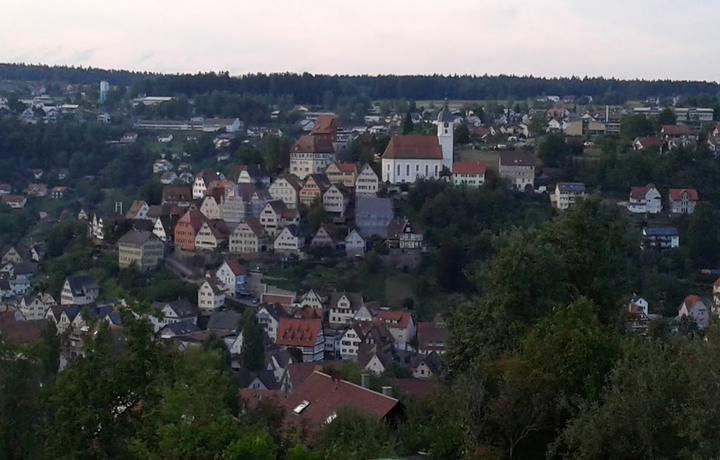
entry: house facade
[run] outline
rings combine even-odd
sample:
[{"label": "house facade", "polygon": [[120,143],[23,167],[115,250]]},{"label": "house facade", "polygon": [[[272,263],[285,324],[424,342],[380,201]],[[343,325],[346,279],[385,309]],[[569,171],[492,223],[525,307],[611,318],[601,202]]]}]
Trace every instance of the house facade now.
[{"label": "house facade", "polygon": [[369,164],[365,164],[361,169],[358,175],[355,184],[355,192],[356,196],[376,196],[379,190],[380,180],[378,176]]},{"label": "house facade", "polygon": [[198,308],[202,314],[210,314],[223,306],[225,302],[225,293],[223,290],[223,286],[216,280],[208,279],[203,282],[198,290]]},{"label": "house facade", "polygon": [[290,154],[290,173],[302,180],[311,174],[322,174],[330,164],[334,162],[336,158],[333,142],[329,139],[324,137],[312,135],[307,135],[301,137],[295,144]]},{"label": "house facade", "polygon": [[325,174],[329,182],[334,185],[339,185],[348,189],[354,188],[358,175],[358,171],[357,164],[353,163],[340,163],[334,162],[325,169]]},{"label": "house facade", "polygon": [[534,188],[535,170],[535,159],[534,154],[516,151],[517,152],[506,152],[500,155],[499,160],[499,166],[498,170],[500,177],[506,179],[514,189],[523,191]]},{"label": "house facade", "polygon": [[298,179],[293,176],[288,175],[279,177],[270,185],[268,191],[273,200],[281,200],[290,209],[297,209],[299,202],[299,196],[302,186],[298,180]]},{"label": "house facade", "polygon": [[205,223],[205,218],[202,213],[195,209],[190,209],[179,219],[174,228],[174,239],[175,247],[187,251],[194,251],[196,248],[196,239],[197,235]]},{"label": "house facade", "polygon": [[289,209],[287,207],[282,201],[277,200],[268,202],[260,214],[259,222],[269,236],[274,237],[284,228],[290,225],[299,225],[299,214],[297,210]]},{"label": "house facade", "polygon": [[382,181],[393,184],[414,183],[420,179],[439,179],[443,166],[443,150],[437,138],[428,136],[396,136],[392,137],[382,157]]},{"label": "house facade", "polygon": [[559,210],[566,210],[574,207],[578,199],[585,198],[586,194],[585,184],[578,182],[562,182],[557,184],[552,198],[552,205]]},{"label": "house facade", "polygon": [[710,310],[703,300],[699,296],[693,295],[688,295],[678,309],[678,319],[685,317],[691,318],[697,326],[699,330],[704,330],[709,326],[710,314]]},{"label": "house facade", "polygon": [[678,230],[673,227],[645,227],[642,231],[641,250],[647,250],[654,249],[661,250],[678,248],[680,242]]},{"label": "house facade", "polygon": [[317,201],[322,201],[322,198],[325,191],[329,189],[330,184],[324,176],[320,174],[312,174],[307,177],[301,190],[300,191],[299,199],[302,204],[306,206],[310,206]]},{"label": "house facade", "polygon": [[670,212],[674,214],[691,214],[694,212],[698,199],[698,194],[696,189],[670,189],[668,199]]},{"label": "house facade", "polygon": [[332,185],[323,193],[322,198],[323,208],[326,212],[335,214],[344,215],[349,203],[349,197],[345,191],[336,185]]},{"label": "house facade", "polygon": [[295,255],[300,255],[304,246],[304,238],[301,234],[299,228],[295,225],[290,225],[283,228],[274,240],[273,246],[275,253],[286,255],[294,254]]},{"label": "house facade", "polygon": [[452,177],[454,185],[459,186],[464,186],[476,188],[482,186],[485,182],[485,177],[487,168],[484,164],[480,163],[459,162],[452,165]]},{"label": "house facade", "polygon": [[128,268],[132,265],[143,271],[153,270],[158,267],[164,256],[164,243],[157,238],[151,231],[143,231],[131,230],[118,240],[118,264],[120,268]]},{"label": "house facade", "polygon": [[262,252],[263,244],[263,239],[264,229],[256,219],[249,219],[238,224],[232,232],[229,239],[229,251],[234,254],[257,254]]},{"label": "house facade", "polygon": [[95,302],[99,295],[99,289],[96,283],[90,276],[84,275],[73,275],[66,279],[61,292],[61,305],[87,305]]},{"label": "house facade", "polygon": [[649,184],[644,187],[632,187],[631,189],[627,208],[629,212],[636,214],[658,214],[662,212],[662,196],[656,187],[652,184]]}]

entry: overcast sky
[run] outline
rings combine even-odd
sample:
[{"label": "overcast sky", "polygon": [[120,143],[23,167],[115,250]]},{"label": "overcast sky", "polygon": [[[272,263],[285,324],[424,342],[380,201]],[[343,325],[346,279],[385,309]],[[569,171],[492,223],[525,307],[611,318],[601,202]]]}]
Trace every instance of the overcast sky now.
[{"label": "overcast sky", "polygon": [[76,65],[172,72],[227,70],[233,74],[282,71],[359,74],[398,73],[402,74],[431,73],[512,74],[550,76],[612,76],[626,78],[660,78],[718,80],[720,60],[716,58],[720,36],[717,17],[720,7],[716,0],[604,0],[597,3],[577,0],[119,0],[113,2],[94,0],[0,0],[0,62],[23,62]]}]

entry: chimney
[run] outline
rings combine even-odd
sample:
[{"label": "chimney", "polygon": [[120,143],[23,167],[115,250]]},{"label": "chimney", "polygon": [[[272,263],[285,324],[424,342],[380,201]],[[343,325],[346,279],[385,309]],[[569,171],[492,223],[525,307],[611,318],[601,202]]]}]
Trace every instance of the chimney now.
[{"label": "chimney", "polygon": [[361,386],[369,389],[370,385],[370,375],[367,373],[362,373],[361,376]]},{"label": "chimney", "polygon": [[382,394],[386,396],[391,397],[393,396],[393,390],[392,386],[381,386]]}]

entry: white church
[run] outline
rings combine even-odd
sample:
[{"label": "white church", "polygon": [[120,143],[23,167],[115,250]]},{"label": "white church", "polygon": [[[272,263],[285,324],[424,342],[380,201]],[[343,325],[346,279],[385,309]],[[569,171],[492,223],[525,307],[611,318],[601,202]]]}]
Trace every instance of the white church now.
[{"label": "white church", "polygon": [[453,117],[446,102],[437,119],[437,137],[412,135],[404,136],[397,135],[392,137],[382,157],[382,180],[393,184],[412,183],[420,179],[438,179],[443,168],[452,169],[453,159],[453,127]]}]

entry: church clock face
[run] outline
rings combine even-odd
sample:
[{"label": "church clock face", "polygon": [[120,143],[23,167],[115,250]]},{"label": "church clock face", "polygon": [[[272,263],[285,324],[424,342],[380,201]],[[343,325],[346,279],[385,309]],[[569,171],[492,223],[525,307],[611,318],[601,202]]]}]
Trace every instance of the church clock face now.
[{"label": "church clock face", "polygon": [[444,125],[445,128],[449,127],[448,126],[448,122],[445,122]]}]

